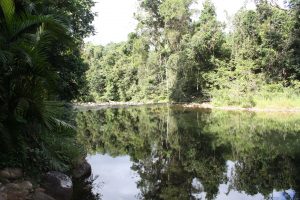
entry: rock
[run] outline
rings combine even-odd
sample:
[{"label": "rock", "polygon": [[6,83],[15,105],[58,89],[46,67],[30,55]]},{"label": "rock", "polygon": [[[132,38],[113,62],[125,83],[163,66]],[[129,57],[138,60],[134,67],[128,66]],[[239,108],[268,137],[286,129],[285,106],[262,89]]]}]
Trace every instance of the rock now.
[{"label": "rock", "polygon": [[27,190],[31,191],[33,188],[33,186],[31,182],[27,181],[23,181],[23,182],[18,183],[19,187],[23,190]]},{"label": "rock", "polygon": [[9,180],[4,178],[0,178],[1,183],[4,184],[10,183],[10,181]]},{"label": "rock", "polygon": [[58,200],[70,200],[72,196],[73,190],[73,184],[71,178],[66,175],[60,172],[52,171],[53,172],[48,172],[44,177],[41,185],[42,185],[43,188],[45,188],[47,194],[53,197]]},{"label": "rock", "polygon": [[21,169],[17,168],[5,168],[5,169],[0,171],[0,177],[6,179],[17,179],[22,177],[23,175],[23,173]]},{"label": "rock", "polygon": [[77,179],[82,178],[86,178],[90,176],[91,174],[91,165],[85,160],[84,160],[81,162],[76,166],[75,167],[73,171],[73,177]]},{"label": "rock", "polygon": [[21,181],[23,182],[10,183],[3,185],[1,183],[0,188],[0,200],[25,200],[29,198],[29,195],[32,190],[33,187],[31,182],[27,181]]},{"label": "rock", "polygon": [[35,200],[56,200],[54,198],[48,195],[43,192],[39,191],[36,191],[34,194],[32,199]]},{"label": "rock", "polygon": [[30,191],[24,188],[19,184],[15,183],[9,183],[4,186],[3,193],[4,194],[6,195],[6,199],[9,200],[24,200],[28,199],[28,194],[29,196]]},{"label": "rock", "polygon": [[7,200],[7,196],[4,194],[0,192],[0,200]]},{"label": "rock", "polygon": [[37,192],[41,192],[45,193],[46,190],[44,188],[38,187],[40,188],[36,188],[35,191]]},{"label": "rock", "polygon": [[20,188],[19,184],[13,183],[9,183],[5,185],[4,188],[5,191],[17,190],[21,190],[21,186]]}]

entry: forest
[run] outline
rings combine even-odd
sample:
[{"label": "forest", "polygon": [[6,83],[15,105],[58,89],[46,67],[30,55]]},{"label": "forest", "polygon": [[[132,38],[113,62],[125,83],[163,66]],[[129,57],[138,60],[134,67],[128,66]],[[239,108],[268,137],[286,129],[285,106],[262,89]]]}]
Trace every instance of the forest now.
[{"label": "forest", "polygon": [[86,75],[89,92],[86,100],[100,102],[114,101],[155,102],[198,102],[209,101],[216,105],[231,105],[245,107],[300,107],[300,34],[299,1],[291,0],[286,3],[286,8],[282,8],[272,1],[260,0],[256,1],[256,10],[250,10],[242,7],[235,15],[228,24],[218,21],[214,4],[210,0],[206,0],[196,19],[194,19],[197,11],[190,6],[196,1],[190,0],[142,0],[135,16],[138,22],[135,32],[129,34],[127,42],[112,43],[105,46],[89,44],[85,44],[83,57],[87,61],[89,68]]}]

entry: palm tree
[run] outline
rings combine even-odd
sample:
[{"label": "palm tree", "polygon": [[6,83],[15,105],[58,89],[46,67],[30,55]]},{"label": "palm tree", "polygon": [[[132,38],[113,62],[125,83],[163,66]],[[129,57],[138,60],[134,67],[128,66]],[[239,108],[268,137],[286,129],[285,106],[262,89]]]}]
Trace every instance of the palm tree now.
[{"label": "palm tree", "polygon": [[68,40],[67,28],[63,23],[56,18],[50,15],[32,15],[24,11],[17,13],[14,0],[1,0],[0,5],[0,106],[0,152],[9,152],[13,149],[21,150],[18,147],[24,147],[32,145],[41,146],[41,133],[47,131],[52,130],[59,125],[67,126],[69,125],[57,119],[56,116],[60,112],[61,104],[54,101],[50,101],[53,97],[53,86],[57,75],[53,68],[49,63],[48,56],[50,53],[49,46],[60,39]]}]

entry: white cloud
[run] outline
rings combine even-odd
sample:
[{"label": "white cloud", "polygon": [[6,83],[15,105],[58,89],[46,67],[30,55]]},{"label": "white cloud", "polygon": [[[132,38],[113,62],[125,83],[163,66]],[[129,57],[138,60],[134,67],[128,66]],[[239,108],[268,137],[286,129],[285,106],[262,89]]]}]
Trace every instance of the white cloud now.
[{"label": "white cloud", "polygon": [[137,23],[134,19],[133,15],[137,8],[137,0],[96,0],[96,6],[92,9],[99,14],[95,19],[93,24],[94,24],[96,31],[96,35],[88,38],[84,41],[91,42],[97,44],[106,44],[110,42],[116,42],[125,41],[127,38],[127,34],[134,31],[135,27]]},{"label": "white cloud", "polygon": [[[218,20],[225,22],[227,19],[227,15],[232,16],[243,6],[246,6],[247,9],[251,9],[255,8],[253,1],[249,0],[212,0],[216,8],[216,9]],[[200,10],[202,9],[202,3],[206,0],[198,0],[197,5],[196,5],[193,7],[197,9]]]}]

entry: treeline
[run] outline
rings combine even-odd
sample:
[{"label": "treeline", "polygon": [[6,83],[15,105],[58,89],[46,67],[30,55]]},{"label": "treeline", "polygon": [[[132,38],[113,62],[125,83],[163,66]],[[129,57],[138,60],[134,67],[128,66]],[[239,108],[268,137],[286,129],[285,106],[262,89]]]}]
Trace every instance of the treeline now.
[{"label": "treeline", "polygon": [[34,170],[48,170],[52,169],[65,170],[69,169],[75,157],[79,154],[75,139],[75,131],[66,121],[70,114],[66,112],[66,106],[60,101],[68,101],[82,96],[85,84],[84,73],[87,67],[80,55],[80,50],[83,43],[83,38],[94,32],[92,24],[94,16],[90,9],[94,4],[92,0],[70,0],[66,1],[54,0],[0,0],[0,7],[0,126],[0,168],[10,166],[17,166],[29,169],[34,174]]},{"label": "treeline", "polygon": [[300,4],[298,0],[291,0],[286,3],[286,8],[282,8],[271,2],[264,0],[256,1],[256,9],[251,11],[241,7],[232,20],[232,27],[226,28],[224,24],[217,20],[215,7],[210,0],[205,0],[198,20],[191,20],[195,13],[191,8],[194,0],[140,0],[139,10],[135,16],[138,21],[136,32],[129,34],[128,41],[104,46],[96,46],[89,44],[85,45],[84,57],[89,64],[89,69],[86,74],[89,90],[89,100],[102,101],[205,101],[209,100],[215,103],[231,105],[252,106],[262,106],[266,103],[274,102],[278,104],[283,102],[289,106],[299,105],[300,77]]}]

